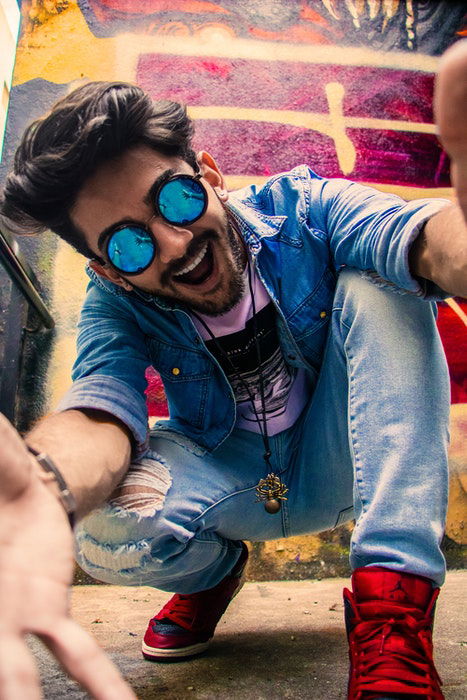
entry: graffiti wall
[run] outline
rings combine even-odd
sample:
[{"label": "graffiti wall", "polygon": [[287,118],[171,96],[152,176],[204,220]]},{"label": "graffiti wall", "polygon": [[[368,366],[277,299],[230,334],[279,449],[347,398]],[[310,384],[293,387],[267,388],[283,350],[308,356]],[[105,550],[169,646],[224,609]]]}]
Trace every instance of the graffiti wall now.
[{"label": "graffiti wall", "polygon": [[[364,0],[137,0],[30,0],[22,3],[22,26],[12,92],[3,166],[5,172],[23,128],[56,100],[84,80],[126,80],[138,83],[154,97],[175,99],[186,103],[196,124],[195,146],[212,152],[224,172],[230,189],[264,181],[269,175],[305,162],[322,175],[345,177],[398,193],[408,199],[429,196],[451,196],[448,159],[437,141],[432,111],[433,82],[440,54],[467,31],[464,1]],[[467,480],[467,314],[467,302],[452,298],[439,306],[439,325],[450,366],[453,404],[452,491],[448,536],[453,544],[462,542],[465,493],[461,480]],[[58,330],[47,381],[47,405],[51,408],[69,385],[69,373],[74,353],[74,327],[86,281],[81,258],[60,242],[53,259],[52,290]],[[267,550],[282,574],[319,574],[319,561],[336,559],[345,548],[341,535],[321,538],[296,538],[285,545],[268,543]],[[148,367],[148,403],[151,415],[164,415],[166,409],[161,381]],[[28,244],[32,256],[51,244],[48,237]]]}]

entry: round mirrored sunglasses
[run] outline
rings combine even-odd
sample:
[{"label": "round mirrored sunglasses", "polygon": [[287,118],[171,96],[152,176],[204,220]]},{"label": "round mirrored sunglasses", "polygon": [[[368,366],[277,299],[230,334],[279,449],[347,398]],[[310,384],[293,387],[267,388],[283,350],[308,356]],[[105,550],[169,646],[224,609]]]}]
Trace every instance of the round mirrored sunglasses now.
[{"label": "round mirrored sunglasses", "polygon": [[[203,216],[206,210],[208,202],[208,197],[206,189],[200,181],[201,174],[194,176],[182,174],[172,176],[167,180],[156,190],[154,198],[154,215],[159,216],[168,223],[175,226],[185,226],[193,223]],[[139,274],[149,267],[152,263],[156,254],[156,242],[152,233],[146,226],[135,224],[121,224],[111,231],[107,238],[106,247],[107,258],[116,270],[127,275],[134,275]]]}]

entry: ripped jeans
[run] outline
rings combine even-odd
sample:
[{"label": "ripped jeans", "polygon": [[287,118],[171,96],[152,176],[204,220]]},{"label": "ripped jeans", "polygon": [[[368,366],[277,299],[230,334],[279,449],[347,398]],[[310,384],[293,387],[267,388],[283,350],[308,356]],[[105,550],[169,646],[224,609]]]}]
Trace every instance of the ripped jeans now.
[{"label": "ripped jeans", "polygon": [[119,491],[111,501],[82,519],[76,531],[78,564],[90,575],[105,582],[127,585],[150,585],[164,590],[191,593],[214,586],[233,568],[241,552],[241,540],[260,541],[326,530],[355,517],[356,523],[351,540],[350,561],[352,568],[377,565],[429,577],[439,586],[444,580],[445,564],[440,548],[446,515],[448,479],[447,460],[449,406],[449,383],[445,358],[435,324],[435,305],[372,280],[364,273],[345,269],[339,277],[323,364],[312,398],[293,427],[271,438],[271,465],[290,489],[278,515],[266,514],[262,503],[255,502],[255,487],[265,474],[261,436],[238,428],[213,452],[209,453],[182,436],[153,429],[148,454],[131,466]]}]

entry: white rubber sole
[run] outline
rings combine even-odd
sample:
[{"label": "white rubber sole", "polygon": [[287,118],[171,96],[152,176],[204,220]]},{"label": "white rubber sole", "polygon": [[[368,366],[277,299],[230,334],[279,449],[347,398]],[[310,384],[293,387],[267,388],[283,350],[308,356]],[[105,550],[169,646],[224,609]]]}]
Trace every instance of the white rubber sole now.
[{"label": "white rubber sole", "polygon": [[192,645],[177,649],[172,649],[156,648],[146,645],[144,641],[142,643],[142,652],[144,656],[160,660],[182,659],[186,657],[197,655],[205,651],[208,647],[210,643],[210,639],[208,641]]}]

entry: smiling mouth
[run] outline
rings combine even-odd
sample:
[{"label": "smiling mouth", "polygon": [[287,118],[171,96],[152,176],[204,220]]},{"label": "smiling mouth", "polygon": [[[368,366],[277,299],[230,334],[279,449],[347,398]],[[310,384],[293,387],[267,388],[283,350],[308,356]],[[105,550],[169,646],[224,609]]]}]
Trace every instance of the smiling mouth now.
[{"label": "smiling mouth", "polygon": [[180,271],[172,275],[175,281],[179,283],[194,285],[200,285],[208,279],[212,273],[214,268],[214,260],[212,246],[210,242],[207,242],[202,248],[193,260]]}]

